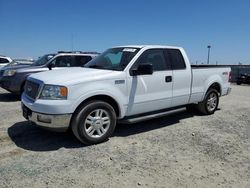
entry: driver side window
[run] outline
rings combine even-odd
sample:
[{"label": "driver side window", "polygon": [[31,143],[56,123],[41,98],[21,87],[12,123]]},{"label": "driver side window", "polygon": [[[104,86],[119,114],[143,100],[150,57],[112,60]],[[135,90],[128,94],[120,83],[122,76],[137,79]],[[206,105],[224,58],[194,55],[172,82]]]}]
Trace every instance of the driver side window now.
[{"label": "driver side window", "polygon": [[154,71],[158,71],[169,70],[170,68],[170,64],[166,62],[166,57],[165,59],[164,51],[161,49],[149,49],[151,50],[146,50],[141,56],[138,61],[138,65],[141,64],[152,64],[153,68]]}]

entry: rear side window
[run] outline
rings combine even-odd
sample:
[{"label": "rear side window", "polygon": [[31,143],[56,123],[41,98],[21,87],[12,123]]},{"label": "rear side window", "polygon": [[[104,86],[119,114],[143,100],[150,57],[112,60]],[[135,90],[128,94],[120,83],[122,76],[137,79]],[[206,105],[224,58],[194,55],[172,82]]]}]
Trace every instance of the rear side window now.
[{"label": "rear side window", "polygon": [[92,59],[91,56],[75,56],[74,58],[75,60],[73,64],[71,65],[74,67],[78,67],[83,66],[87,63]]},{"label": "rear side window", "polygon": [[4,58],[0,58],[0,64],[10,63],[9,62],[8,60]]},{"label": "rear side window", "polygon": [[172,65],[172,69],[175,70],[185,69],[186,67],[183,57],[180,51],[181,50],[173,49],[167,49],[167,54]]},{"label": "rear side window", "polygon": [[153,66],[153,70],[156,71],[169,70],[170,68],[170,64],[166,62],[165,55],[164,56],[164,51],[161,49],[149,49],[151,50],[146,50],[141,56],[138,61],[138,65],[141,64],[152,64]]}]

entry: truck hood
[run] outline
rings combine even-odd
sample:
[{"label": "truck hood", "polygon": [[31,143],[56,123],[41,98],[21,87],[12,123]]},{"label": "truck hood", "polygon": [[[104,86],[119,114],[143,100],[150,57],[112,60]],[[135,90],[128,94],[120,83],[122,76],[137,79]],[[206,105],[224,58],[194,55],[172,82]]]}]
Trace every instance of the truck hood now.
[{"label": "truck hood", "polygon": [[59,85],[63,85],[67,86],[68,85],[72,85],[84,82],[97,80],[110,79],[114,78],[120,75],[122,73],[119,71],[105,70],[89,68],[75,67],[77,68],[70,68],[55,70],[37,73],[31,75],[28,79],[32,78],[35,79],[39,80],[46,84]]}]

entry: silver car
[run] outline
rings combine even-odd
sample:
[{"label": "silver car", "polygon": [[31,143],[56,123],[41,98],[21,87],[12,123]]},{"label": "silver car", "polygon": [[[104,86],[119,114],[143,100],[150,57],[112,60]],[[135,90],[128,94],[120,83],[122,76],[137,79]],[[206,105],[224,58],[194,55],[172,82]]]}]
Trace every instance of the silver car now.
[{"label": "silver car", "polygon": [[93,52],[67,52],[59,51],[58,53],[54,54],[47,54],[41,57],[33,63],[29,65],[29,64],[24,65],[20,64],[10,64],[0,69],[0,86],[4,89],[10,92],[17,94],[22,94],[26,79],[30,74],[49,70],[56,69],[71,67],[79,67],[84,65],[95,57],[99,55],[99,53]]}]

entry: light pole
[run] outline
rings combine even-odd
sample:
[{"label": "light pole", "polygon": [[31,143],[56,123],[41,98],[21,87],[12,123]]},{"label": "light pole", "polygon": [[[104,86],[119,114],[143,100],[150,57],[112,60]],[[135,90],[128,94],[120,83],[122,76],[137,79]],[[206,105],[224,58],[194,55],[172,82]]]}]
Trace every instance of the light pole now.
[{"label": "light pole", "polygon": [[207,46],[208,50],[208,53],[207,64],[209,64],[210,54],[211,45],[209,45]]}]

